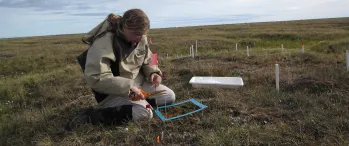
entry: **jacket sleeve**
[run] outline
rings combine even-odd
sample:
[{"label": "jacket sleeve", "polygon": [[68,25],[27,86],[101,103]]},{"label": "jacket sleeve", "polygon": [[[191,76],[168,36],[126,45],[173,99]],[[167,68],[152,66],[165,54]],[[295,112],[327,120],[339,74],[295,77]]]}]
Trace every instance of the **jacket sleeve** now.
[{"label": "jacket sleeve", "polygon": [[162,75],[162,71],[159,69],[158,65],[150,65],[151,61],[152,57],[151,59],[152,54],[153,54],[148,46],[148,44],[146,44],[146,46],[147,52],[146,57],[142,66],[143,73],[145,74],[147,80],[150,81],[150,76],[152,73],[156,73],[160,75],[160,76]]},{"label": "jacket sleeve", "polygon": [[84,76],[87,83],[91,88],[98,92],[110,95],[115,95],[123,97],[128,97],[129,91],[133,85],[133,81],[134,80],[118,76],[116,77],[113,76],[110,66],[111,62],[116,60],[115,56],[113,52],[112,43],[112,34],[108,33],[101,37],[96,39],[92,45],[91,45],[87,54],[87,57]]}]

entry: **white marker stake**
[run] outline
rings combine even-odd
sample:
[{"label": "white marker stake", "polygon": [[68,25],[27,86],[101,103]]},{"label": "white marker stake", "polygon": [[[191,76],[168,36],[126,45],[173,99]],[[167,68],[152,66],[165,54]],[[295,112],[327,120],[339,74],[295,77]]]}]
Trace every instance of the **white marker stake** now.
[{"label": "white marker stake", "polygon": [[284,47],[282,43],[282,53],[284,53]]},{"label": "white marker stake", "polygon": [[166,106],[167,102],[166,99],[168,98],[165,98],[165,117],[167,120],[167,104]]},{"label": "white marker stake", "polygon": [[347,68],[348,73],[349,71],[349,50],[346,50],[346,58]]},{"label": "white marker stake", "polygon": [[277,64],[275,64],[275,72],[276,86],[276,90],[279,91],[279,65]]},{"label": "white marker stake", "polygon": [[164,137],[164,132],[162,130],[161,135],[161,141],[163,141]]},{"label": "white marker stake", "polygon": [[195,55],[194,48],[193,44],[191,47],[191,51],[192,53],[191,54],[192,56]]},{"label": "white marker stake", "polygon": [[192,58],[196,57],[195,56],[193,44],[192,46]]},{"label": "white marker stake", "polygon": [[192,52],[191,51],[191,47],[189,47],[189,55],[190,57]]},{"label": "white marker stake", "polygon": [[247,56],[251,56],[249,54],[249,47],[247,45]]},{"label": "white marker stake", "polygon": [[302,52],[304,55],[304,43],[302,46]]},{"label": "white marker stake", "polygon": [[197,47],[197,43],[198,41],[196,39],[196,56],[198,56]]},{"label": "white marker stake", "polygon": [[236,51],[238,51],[238,43],[236,43]]},{"label": "white marker stake", "polygon": [[[201,115],[202,113],[202,118],[203,116],[203,111],[205,110],[202,110]],[[202,104],[202,101],[199,102]]]}]

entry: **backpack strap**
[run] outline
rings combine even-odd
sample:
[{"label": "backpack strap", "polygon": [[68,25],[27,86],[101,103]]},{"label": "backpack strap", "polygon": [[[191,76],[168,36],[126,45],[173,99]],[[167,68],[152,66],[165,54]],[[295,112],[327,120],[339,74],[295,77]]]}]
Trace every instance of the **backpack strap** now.
[{"label": "backpack strap", "polygon": [[113,33],[112,43],[113,51],[115,58],[115,62],[111,63],[111,67],[110,65],[113,75],[116,76],[120,76],[119,66],[120,60],[119,54],[120,54],[117,50],[116,44],[115,46],[116,40],[117,38],[115,33]]}]

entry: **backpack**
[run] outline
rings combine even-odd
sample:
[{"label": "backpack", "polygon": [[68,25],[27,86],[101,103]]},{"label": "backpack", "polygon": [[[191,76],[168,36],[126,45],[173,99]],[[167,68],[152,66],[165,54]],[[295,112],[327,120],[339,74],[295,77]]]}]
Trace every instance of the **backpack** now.
[{"label": "backpack", "polygon": [[[110,25],[112,25],[114,19],[115,20],[121,18],[121,16],[116,15],[112,13],[108,15],[108,16],[105,20],[98,25],[82,37],[82,41],[89,46],[91,46],[96,39],[104,35],[105,33],[110,32],[111,32]],[[84,73],[85,69],[86,59],[88,51],[88,49],[85,50],[85,51],[78,56],[76,58],[81,68],[83,73]],[[120,75],[119,70],[119,63],[117,59],[113,64],[112,62],[110,67],[114,76],[118,76]],[[95,98],[98,103],[108,97],[108,95],[103,93],[98,92],[94,90],[91,88],[95,96]],[[113,43],[113,51],[115,56],[118,56],[117,51],[115,51],[114,43],[115,39],[115,36],[113,39],[112,45]],[[118,59],[118,57],[115,58]]]}]

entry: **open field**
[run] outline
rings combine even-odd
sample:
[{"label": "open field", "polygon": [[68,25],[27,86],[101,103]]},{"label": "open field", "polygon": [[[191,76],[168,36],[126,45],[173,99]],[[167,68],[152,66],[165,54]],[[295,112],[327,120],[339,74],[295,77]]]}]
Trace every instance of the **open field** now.
[{"label": "open field", "polygon": [[[160,54],[160,62],[159,66],[166,74],[166,79],[162,83],[175,90],[178,102],[191,98],[195,98],[209,107],[205,111],[178,120],[162,123],[156,115],[151,122],[129,123],[127,132],[123,127],[109,127],[86,125],[67,130],[66,125],[81,109],[96,105],[89,87],[87,87],[82,77],[82,72],[74,58],[87,48],[81,41],[82,34],[8,39],[0,39],[0,145],[162,145],[324,145],[349,145],[349,77],[346,69],[345,50],[349,50],[349,18],[279,22],[221,25],[179,28],[155,29],[150,31],[149,37],[153,42],[150,49]],[[192,76],[241,76],[245,84],[244,88],[234,89],[194,89],[188,82]],[[199,56],[194,59],[190,58],[174,59],[175,55],[188,55],[190,45],[194,44],[197,39]],[[280,64],[280,92],[275,91],[274,63]],[[156,143],[155,139],[163,130],[165,138],[161,144]],[[305,54],[300,53],[301,41],[305,41]],[[250,57],[246,56],[246,48],[247,44],[251,48]],[[281,43],[286,48],[286,52],[281,54]],[[235,52],[235,43],[239,43],[239,49]],[[169,59],[162,54],[169,53]]]}]

